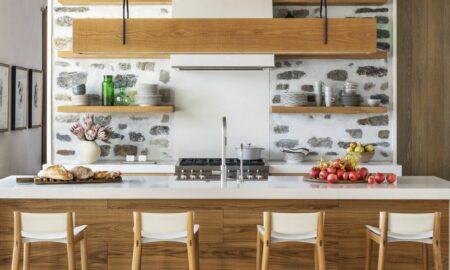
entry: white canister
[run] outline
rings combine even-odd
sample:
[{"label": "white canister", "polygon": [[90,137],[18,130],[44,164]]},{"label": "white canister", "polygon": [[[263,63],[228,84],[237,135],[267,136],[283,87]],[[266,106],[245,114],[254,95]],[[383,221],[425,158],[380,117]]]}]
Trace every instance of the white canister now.
[{"label": "white canister", "polygon": [[315,96],[316,106],[321,106],[322,102],[322,94],[323,82],[321,81],[316,81],[314,85],[314,90]]},{"label": "white canister", "polygon": [[326,107],[331,107],[335,101],[334,92],[332,87],[326,86],[325,89],[325,103]]}]

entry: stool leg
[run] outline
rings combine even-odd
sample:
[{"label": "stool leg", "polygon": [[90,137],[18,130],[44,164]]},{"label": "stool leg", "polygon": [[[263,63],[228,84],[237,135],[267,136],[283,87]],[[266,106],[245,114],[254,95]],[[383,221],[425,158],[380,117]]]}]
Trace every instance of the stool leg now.
[{"label": "stool leg", "polygon": [[325,258],[325,254],[323,242],[316,244],[318,252],[317,256],[318,258],[318,260],[319,270],[324,270],[326,269]]},{"label": "stool leg", "polygon": [[377,270],[384,270],[385,268],[385,261],[386,247],[386,243],[383,241],[382,240],[379,244],[379,249],[378,266]]},{"label": "stool leg", "polygon": [[132,270],[140,270],[141,268],[141,256],[142,250],[141,241],[139,240],[135,240],[133,251],[133,257],[132,266]]},{"label": "stool leg", "polygon": [[81,260],[81,264],[82,270],[86,270],[88,269],[87,254],[87,241],[86,237],[87,235],[85,231],[83,233],[83,237],[80,241]]},{"label": "stool leg", "polygon": [[269,268],[269,260],[270,248],[270,244],[269,240],[268,240],[263,243],[262,261],[262,270],[268,270]]},{"label": "stool leg", "polygon": [[195,241],[194,239],[192,240],[188,240],[187,244],[188,256],[189,270],[196,270],[196,266],[195,251],[196,247],[195,246]]},{"label": "stool leg", "polygon": [[442,266],[441,249],[439,243],[439,241],[433,241],[433,249],[434,265],[434,269],[437,270],[442,270]]},{"label": "stool leg", "polygon": [[22,243],[21,234],[21,216],[20,212],[15,211],[14,214],[14,237],[13,254],[11,270],[19,270],[20,258],[21,247]]},{"label": "stool leg", "polygon": [[428,270],[428,245],[426,244],[422,244],[423,261],[423,268],[424,270]]},{"label": "stool leg", "polygon": [[319,265],[318,256],[317,252],[318,253],[316,246],[314,244],[313,248],[314,246],[313,250],[314,248],[314,268],[315,270],[319,270]]},{"label": "stool leg", "polygon": [[30,262],[29,263],[30,257],[30,248],[31,244],[29,243],[24,243],[24,247],[23,262],[23,270],[29,270]]},{"label": "stool leg", "polygon": [[372,253],[373,243],[369,236],[368,237],[368,232],[366,235],[366,253],[365,266],[365,270],[369,270],[371,269],[372,259]]},{"label": "stool leg", "polygon": [[67,246],[68,265],[68,269],[71,270],[76,270],[75,255],[75,247],[74,243],[68,243]]},{"label": "stool leg", "polygon": [[15,240],[14,243],[13,251],[12,268],[10,269],[15,270],[19,270],[20,259],[21,245],[21,241],[19,240]]},{"label": "stool leg", "polygon": [[199,232],[198,230],[195,236],[195,242],[196,248],[195,250],[196,254],[195,258],[196,260],[196,264],[197,270],[200,270],[200,256],[199,239]]},{"label": "stool leg", "polygon": [[262,243],[261,236],[259,231],[257,231],[257,246],[256,263],[256,270],[261,270],[261,261]]}]

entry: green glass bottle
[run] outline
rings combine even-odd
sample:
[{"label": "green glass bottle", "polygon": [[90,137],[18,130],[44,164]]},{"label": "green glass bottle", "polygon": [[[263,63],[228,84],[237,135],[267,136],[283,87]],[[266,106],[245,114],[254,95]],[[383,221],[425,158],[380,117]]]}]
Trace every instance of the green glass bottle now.
[{"label": "green glass bottle", "polygon": [[114,93],[114,87],[113,76],[111,75],[105,75],[104,78],[104,80],[102,84],[102,105],[105,106],[111,106],[113,105]]}]

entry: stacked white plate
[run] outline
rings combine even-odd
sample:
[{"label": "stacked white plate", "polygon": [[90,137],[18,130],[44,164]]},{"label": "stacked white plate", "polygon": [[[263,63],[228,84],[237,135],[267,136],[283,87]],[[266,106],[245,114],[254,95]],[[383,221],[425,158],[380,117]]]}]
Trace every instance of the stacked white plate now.
[{"label": "stacked white plate", "polygon": [[297,92],[285,92],[281,94],[281,103],[285,106],[291,107],[300,106],[307,106],[308,104],[308,95],[303,93]]},{"label": "stacked white plate", "polygon": [[353,82],[347,81],[346,81],[344,85],[344,90],[346,94],[356,94],[358,88],[358,84]]},{"label": "stacked white plate", "polygon": [[71,99],[72,103],[72,105],[77,106],[88,106],[90,104],[89,100],[89,96],[87,95],[73,95]]},{"label": "stacked white plate", "polygon": [[138,85],[138,89],[137,94],[135,99],[136,103],[137,104],[141,106],[156,106],[160,104],[161,102],[162,97],[159,93],[158,85],[156,84],[145,84],[143,83]]}]

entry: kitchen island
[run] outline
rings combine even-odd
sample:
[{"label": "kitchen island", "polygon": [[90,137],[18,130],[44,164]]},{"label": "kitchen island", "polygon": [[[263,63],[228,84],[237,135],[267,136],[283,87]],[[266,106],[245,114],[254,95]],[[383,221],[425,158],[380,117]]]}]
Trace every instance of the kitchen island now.
[{"label": "kitchen island", "polygon": [[[254,269],[256,250],[256,224],[262,224],[262,211],[326,211],[325,238],[327,269],[363,269],[365,252],[365,224],[378,225],[378,211],[407,212],[442,212],[442,246],[444,268],[448,269],[448,251],[450,182],[434,177],[401,177],[396,185],[368,185],[364,184],[346,185],[331,185],[305,182],[302,177],[272,177],[266,182],[246,182],[238,186],[235,182],[229,181],[226,189],[220,189],[220,182],[176,181],[174,177],[164,176],[142,177],[125,177],[123,183],[109,184],[53,185],[37,186],[33,184],[15,184],[16,175],[0,180],[0,250],[0,269],[8,269],[12,251],[13,225],[12,214],[14,210],[37,212],[51,212],[76,211],[76,224],[88,224],[88,248],[90,269],[129,269],[131,265],[132,241],[132,212],[136,210],[143,211],[172,212],[192,210],[196,211],[196,220],[200,225],[201,268],[206,269]],[[143,270],[151,264],[153,269],[188,269],[185,247],[174,244],[155,244],[143,248]],[[271,255],[271,269],[313,269],[312,246],[284,244],[273,248]],[[387,269],[423,269],[421,245],[399,243],[390,245],[387,258]],[[66,267],[65,247],[54,244],[37,244],[32,250],[31,262],[34,269],[62,269]]]}]

